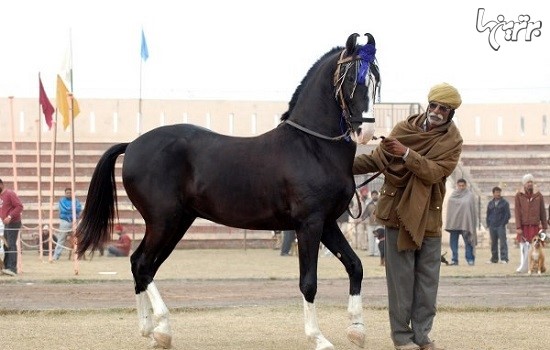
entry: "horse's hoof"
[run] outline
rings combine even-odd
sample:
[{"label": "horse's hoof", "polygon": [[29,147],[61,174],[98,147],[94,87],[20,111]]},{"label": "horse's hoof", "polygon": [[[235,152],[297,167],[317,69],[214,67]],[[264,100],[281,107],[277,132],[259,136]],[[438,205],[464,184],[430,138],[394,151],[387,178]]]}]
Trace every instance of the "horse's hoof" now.
[{"label": "horse's hoof", "polygon": [[334,346],[329,342],[321,344],[319,344],[316,348],[316,350],[335,350]]},{"label": "horse's hoof", "polygon": [[141,326],[140,324],[140,332],[142,336],[147,338],[151,336],[152,333],[154,328],[151,322],[147,323],[143,323]]},{"label": "horse's hoof", "polygon": [[347,329],[347,336],[348,340],[357,346],[361,348],[364,348],[365,344],[365,330],[363,325],[350,325]]},{"label": "horse's hoof", "polygon": [[328,341],[328,340],[321,336],[322,337],[308,337],[309,341],[315,344],[315,350],[335,350],[333,344]]},{"label": "horse's hoof", "polygon": [[155,332],[153,334],[153,348],[166,349],[170,349],[171,347],[171,339],[172,339],[171,335],[165,333]]}]

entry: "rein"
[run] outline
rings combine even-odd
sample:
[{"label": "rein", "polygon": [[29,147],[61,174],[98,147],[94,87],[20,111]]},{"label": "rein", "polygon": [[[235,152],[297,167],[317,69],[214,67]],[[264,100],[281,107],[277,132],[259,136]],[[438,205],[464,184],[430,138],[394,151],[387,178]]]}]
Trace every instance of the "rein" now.
[{"label": "rein", "polygon": [[[355,196],[357,200],[359,208],[357,217],[354,217],[353,214],[349,208],[347,209],[350,216],[354,219],[358,219],[362,214],[362,207],[361,202],[357,189],[366,185],[372,181],[384,172],[393,162],[395,158],[391,157],[390,161],[387,163],[385,167],[370,177],[359,185],[356,186]],[[385,137],[381,136],[379,137],[383,138]]]},{"label": "rein", "polygon": [[[325,140],[334,141],[339,141],[343,139],[347,139],[350,135],[353,129],[351,123],[353,121],[362,121],[372,123],[376,122],[374,118],[370,118],[352,117],[346,104],[345,101],[342,89],[342,85],[345,77],[352,63],[360,59],[360,56],[351,56],[344,58],[346,50],[343,49],[337,62],[337,68],[334,73],[333,78],[333,85],[336,89],[335,98],[338,102],[343,112],[342,118],[344,119],[347,129],[345,132],[338,136],[332,137],[324,135],[309,129],[290,120],[286,119],[284,122],[299,130],[308,134]],[[343,74],[340,74],[342,65],[346,65]]]},{"label": "rein", "polygon": [[346,132],[340,135],[335,137],[331,137],[323,135],[307,128],[287,119],[283,122],[290,125],[295,128],[313,136],[326,140],[333,141],[339,141],[346,138],[350,135],[351,131],[350,127],[346,131]]}]

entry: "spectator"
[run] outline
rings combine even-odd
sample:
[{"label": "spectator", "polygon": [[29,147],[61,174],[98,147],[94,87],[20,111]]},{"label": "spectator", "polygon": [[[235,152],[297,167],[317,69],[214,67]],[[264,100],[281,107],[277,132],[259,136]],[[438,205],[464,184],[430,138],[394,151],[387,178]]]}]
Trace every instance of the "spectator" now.
[{"label": "spectator", "polygon": [[4,225],[4,236],[5,240],[4,251],[5,255],[4,260],[4,268],[1,270],[2,274],[13,276],[17,276],[17,242],[19,234],[19,230],[22,226],[21,217],[23,206],[19,198],[15,192],[6,188],[2,180],[0,178],[0,218]]},{"label": "spectator", "polygon": [[121,257],[126,257],[130,255],[131,245],[131,237],[123,232],[123,225],[117,224],[114,229],[115,233],[119,236],[117,241],[114,244],[107,246],[108,256]]},{"label": "spectator", "polygon": [[433,86],[428,95],[429,106],[426,112],[410,116],[395,125],[389,136],[382,140],[370,155],[362,154],[354,159],[353,174],[363,174],[382,170],[384,174],[384,184],[381,189],[376,211],[376,219],[385,226],[385,247],[386,275],[391,336],[396,350],[440,350],[429,337],[436,311],[436,302],[441,262],[441,208],[445,192],[446,178],[451,175],[459,160],[462,148],[462,138],[458,129],[452,121],[455,111],[461,105],[461,97],[457,90],[449,84],[444,83]]},{"label": "spectator", "polygon": [[466,180],[461,178],[456,183],[456,188],[451,195],[448,201],[446,226],[445,230],[450,233],[450,247],[452,251],[452,261],[450,265],[459,265],[458,253],[459,249],[459,237],[462,236],[465,247],[465,257],[468,265],[475,265],[475,247],[477,244],[476,219],[475,196],[467,186]]},{"label": "spectator", "polygon": [[497,186],[492,189],[493,199],[487,204],[486,223],[490,233],[491,243],[491,258],[488,263],[499,263],[499,251],[500,253],[500,262],[506,264],[509,262],[506,230],[506,226],[508,223],[511,216],[509,202],[501,196],[501,188]]},{"label": "spectator", "polygon": [[378,247],[380,254],[380,264],[381,266],[385,266],[385,232],[384,228],[380,227],[374,230],[374,236],[375,234],[377,241],[378,239]]},{"label": "spectator", "polygon": [[76,217],[73,219],[72,202],[72,192],[71,188],[65,188],[65,196],[59,200],[59,214],[60,222],[59,229],[57,237],[57,242],[53,257],[54,261],[59,259],[63,251],[66,247],[64,246],[68,235],[70,235],[73,229],[73,221],[75,222],[80,216],[82,210],[82,206],[79,200],[75,198]]},{"label": "spectator", "polygon": [[376,207],[378,200],[379,195],[378,191],[374,190],[371,193],[371,198],[370,202],[366,205],[366,210],[368,217],[368,222],[367,226],[368,232],[369,256],[380,256],[380,250],[378,246],[377,241],[379,242],[379,240],[376,233],[373,231],[380,226],[377,223],[375,213]]},{"label": "spectator", "polygon": [[360,200],[361,206],[361,216],[358,218],[353,220],[355,224],[355,228],[357,239],[357,248],[363,250],[368,250],[368,227],[369,217],[367,209],[368,204],[370,203],[370,199],[368,193],[368,187],[364,186],[359,189]]},{"label": "spectator", "polygon": [[516,271],[518,273],[526,273],[528,270],[528,252],[530,247],[530,243],[534,236],[538,234],[539,230],[546,230],[548,227],[544,199],[542,195],[539,191],[534,192],[534,178],[532,174],[527,174],[522,177],[523,189],[517,192],[515,198],[515,210],[516,238],[520,246],[520,264]]},{"label": "spectator", "polygon": [[286,230],[282,232],[283,237],[282,241],[280,255],[283,256],[287,256],[291,255],[292,245],[292,244],[296,239],[296,234],[294,230]]},{"label": "spectator", "polygon": [[[43,225],[42,232],[42,246],[43,256],[49,256],[50,248],[50,232],[49,225]],[[52,247],[55,247],[57,241],[57,237],[56,236],[52,234]]]},{"label": "spectator", "polygon": [[[346,238],[349,243],[353,246],[354,236],[353,238],[352,228],[350,224],[349,223],[350,216],[348,210],[349,209],[346,209],[337,220],[337,223],[340,229]],[[351,206],[353,202],[350,202]]]}]

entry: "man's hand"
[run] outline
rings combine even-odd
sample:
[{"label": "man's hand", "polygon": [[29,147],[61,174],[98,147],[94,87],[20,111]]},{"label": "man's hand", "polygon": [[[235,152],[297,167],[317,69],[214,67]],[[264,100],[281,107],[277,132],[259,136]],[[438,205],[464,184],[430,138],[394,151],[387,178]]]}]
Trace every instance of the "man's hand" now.
[{"label": "man's hand", "polygon": [[398,156],[403,157],[407,151],[407,147],[406,147],[397,140],[393,138],[386,137],[383,141],[382,139],[382,144],[387,151],[392,154]]}]

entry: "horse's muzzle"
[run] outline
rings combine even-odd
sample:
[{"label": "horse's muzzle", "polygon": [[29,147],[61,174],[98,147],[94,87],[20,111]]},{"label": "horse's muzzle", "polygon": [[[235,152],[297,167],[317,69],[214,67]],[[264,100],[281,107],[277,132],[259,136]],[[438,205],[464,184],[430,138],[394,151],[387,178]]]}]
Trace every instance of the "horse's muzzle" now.
[{"label": "horse's muzzle", "polygon": [[365,144],[369,142],[373,138],[375,131],[375,127],[374,118],[372,117],[372,113],[368,112],[363,114],[362,118],[370,120],[367,122],[363,122],[358,130],[352,133],[352,139],[358,144]]}]

